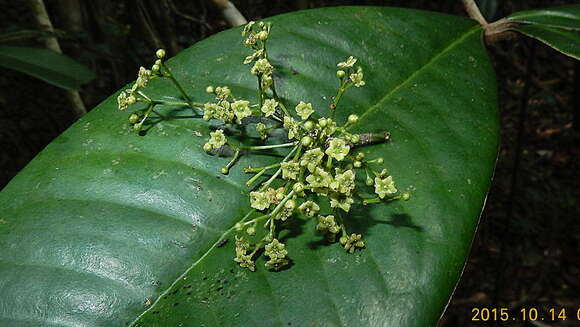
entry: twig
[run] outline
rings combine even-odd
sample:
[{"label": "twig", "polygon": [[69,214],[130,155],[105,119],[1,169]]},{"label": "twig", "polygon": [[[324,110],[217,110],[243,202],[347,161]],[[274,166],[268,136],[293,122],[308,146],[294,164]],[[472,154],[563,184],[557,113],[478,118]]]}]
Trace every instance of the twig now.
[{"label": "twig", "polygon": [[471,18],[479,22],[484,28],[489,24],[483,16],[477,5],[474,0],[462,0],[462,1],[467,12],[470,18]]},{"label": "twig", "polygon": [[230,0],[211,0],[214,4],[222,10],[222,14],[228,23],[233,27],[243,25],[247,23],[247,20],[233,4]]},{"label": "twig", "polygon": [[[45,7],[43,0],[30,0],[29,5],[33,12],[38,25],[43,30],[53,34],[54,33],[54,29]],[[65,93],[67,98],[71,105],[74,114],[77,119],[88,113],[78,91],[70,90],[66,90]],[[63,54],[57,39],[53,36],[44,39],[45,48]]]},{"label": "twig", "polygon": [[490,23],[485,19],[474,0],[462,0],[464,6],[467,13],[469,17],[477,21],[483,28],[485,32],[485,38],[488,43],[492,43],[499,40],[506,38],[512,38],[515,33],[508,33],[509,29],[513,26],[514,23],[504,18],[491,23]]}]

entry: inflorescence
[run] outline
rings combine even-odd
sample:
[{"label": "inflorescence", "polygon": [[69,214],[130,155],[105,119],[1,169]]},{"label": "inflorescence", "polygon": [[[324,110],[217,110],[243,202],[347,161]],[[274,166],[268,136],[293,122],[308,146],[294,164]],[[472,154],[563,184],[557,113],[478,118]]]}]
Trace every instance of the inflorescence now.
[{"label": "inflorescence", "polygon": [[[118,98],[118,108],[123,111],[136,102],[147,103],[146,109],[130,114],[129,119],[135,130],[141,130],[157,104],[189,107],[206,121],[215,120],[223,122],[210,135],[209,140],[203,145],[203,150],[211,155],[227,153],[234,157],[220,172],[227,174],[240,156],[257,151],[285,150],[285,157],[277,163],[262,167],[248,167],[243,171],[252,175],[245,184],[250,188],[249,199],[252,210],[234,226],[239,235],[235,237],[235,263],[254,271],[256,258],[262,249],[268,259],[264,266],[277,270],[289,264],[287,246],[278,239],[280,231],[288,220],[297,215],[317,220],[316,230],[325,235],[328,241],[340,243],[349,254],[366,246],[360,234],[348,233],[345,224],[347,214],[355,203],[368,204],[399,199],[408,200],[410,194],[398,192],[393,177],[384,169],[376,169],[384,163],[383,158],[367,159],[364,153],[356,150],[366,145],[389,141],[390,136],[388,132],[359,134],[349,132],[349,127],[359,121],[357,114],[351,114],[343,124],[335,120],[335,113],[345,91],[352,87],[361,87],[365,85],[363,69],[357,65],[357,59],[351,56],[337,64],[338,91],[329,105],[329,117],[324,117],[315,111],[311,102],[300,101],[291,111],[287,108],[285,102],[278,96],[273,76],[275,69],[268,58],[267,44],[271,30],[271,23],[261,23],[250,22],[242,29],[243,45],[253,51],[242,62],[251,66],[250,72],[257,77],[257,102],[236,98],[228,86],[207,86],[206,92],[215,96],[214,102],[196,103],[191,100],[164,62],[166,52],[161,49],[156,52],[157,59],[150,69],[141,67],[136,81],[132,88],[121,92]],[[151,79],[160,77],[170,79],[184,98],[179,101],[154,100],[143,92]],[[246,146],[237,144],[227,137],[232,130],[240,129],[252,125],[264,145]],[[363,197],[357,188],[356,173],[363,174],[367,188],[374,188],[374,197]]]}]

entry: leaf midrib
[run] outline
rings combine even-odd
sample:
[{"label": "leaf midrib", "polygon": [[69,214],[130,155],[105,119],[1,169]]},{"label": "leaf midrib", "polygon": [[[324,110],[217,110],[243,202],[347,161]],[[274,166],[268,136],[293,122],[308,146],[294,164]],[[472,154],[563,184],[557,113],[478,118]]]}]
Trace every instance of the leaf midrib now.
[{"label": "leaf midrib", "polygon": [[481,30],[481,26],[478,25],[471,28],[449,44],[439,52],[433,56],[422,66],[409,75],[400,83],[394,87],[389,91],[380,99],[375,104],[370,107],[362,114],[361,114],[357,123],[352,125],[346,129],[350,129],[355,126],[360,125],[361,121],[370,114],[381,108],[383,104],[389,100],[397,91],[409,83],[419,75],[426,69],[428,68],[441,57],[450,51],[455,47],[461,43],[466,39],[472,34]]}]

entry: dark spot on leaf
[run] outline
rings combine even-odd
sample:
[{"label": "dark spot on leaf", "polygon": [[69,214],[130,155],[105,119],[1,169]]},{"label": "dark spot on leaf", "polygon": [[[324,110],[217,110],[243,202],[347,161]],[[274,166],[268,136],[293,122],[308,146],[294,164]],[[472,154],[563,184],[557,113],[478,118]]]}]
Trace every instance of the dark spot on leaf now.
[{"label": "dark spot on leaf", "polygon": [[203,279],[204,281],[208,279],[207,277],[203,277]]},{"label": "dark spot on leaf", "polygon": [[220,241],[216,246],[216,247],[220,248],[224,246],[224,245],[228,243],[229,239],[226,238],[221,240]]},{"label": "dark spot on leaf", "polygon": [[223,290],[224,287],[220,287],[216,289],[216,291],[220,291]]},{"label": "dark spot on leaf", "polygon": [[192,287],[192,285],[191,284],[183,286],[184,289],[187,289]]},{"label": "dark spot on leaf", "polygon": [[193,293],[190,291],[186,293],[186,295],[190,295]]},{"label": "dark spot on leaf", "polygon": [[173,304],[174,307],[179,305],[179,303],[177,302]]}]

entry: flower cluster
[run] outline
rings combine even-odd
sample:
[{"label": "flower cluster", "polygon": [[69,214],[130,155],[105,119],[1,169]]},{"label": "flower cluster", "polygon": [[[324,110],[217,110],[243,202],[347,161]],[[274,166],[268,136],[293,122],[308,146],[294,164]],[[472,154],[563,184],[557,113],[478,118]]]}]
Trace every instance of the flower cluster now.
[{"label": "flower cluster", "polygon": [[[234,261],[242,267],[255,271],[257,255],[262,251],[268,259],[265,263],[265,268],[277,270],[289,265],[288,250],[280,238],[280,231],[294,219],[304,219],[315,220],[316,230],[332,243],[337,241],[349,254],[366,246],[361,234],[347,234],[348,214],[355,205],[364,205],[398,199],[409,200],[409,194],[398,192],[392,175],[380,167],[384,162],[383,158],[368,159],[360,149],[365,145],[389,141],[389,133],[355,133],[349,128],[360,121],[358,115],[352,113],[344,122],[335,118],[335,113],[345,91],[352,87],[361,87],[365,85],[363,68],[356,65],[358,60],[352,56],[337,64],[338,90],[328,107],[329,116],[321,116],[323,110],[306,101],[300,101],[291,108],[287,102],[278,97],[274,80],[275,69],[268,59],[267,43],[271,30],[271,24],[250,22],[242,29],[243,44],[253,51],[242,62],[251,66],[249,71],[258,78],[258,99],[241,99],[234,96],[232,90],[226,86],[207,86],[206,92],[215,96],[212,101],[204,103],[193,103],[161,60],[165,54],[159,55],[156,69],[140,71],[138,79],[131,91],[124,91],[119,97],[119,109],[123,110],[136,101],[149,101],[151,108],[164,101],[149,99],[142,91],[152,76],[169,77],[181,92],[185,102],[171,104],[193,107],[205,121],[216,120],[220,122],[202,149],[211,155],[218,149],[227,148],[234,158],[220,171],[226,175],[240,156],[260,151],[282,150],[285,157],[277,162],[263,167],[249,167],[243,170],[252,175],[248,180],[249,200],[252,211],[235,225],[235,230],[246,235],[236,235]],[[262,144],[248,146],[227,136],[234,131],[245,131],[253,128]],[[357,176],[366,181],[361,188],[357,183]]]},{"label": "flower cluster", "polygon": [[[162,69],[164,67],[163,60],[166,54],[164,49],[159,49],[156,53],[157,58],[151,68],[152,69],[147,69],[144,67],[140,67],[136,81],[131,88],[123,91],[117,96],[118,110],[126,110],[129,106],[138,102],[151,102],[151,99],[144,94],[142,90],[147,87],[151,79],[164,76]],[[140,130],[143,124],[151,112],[142,117],[134,113],[135,114],[130,115],[129,120],[136,130]]]}]

